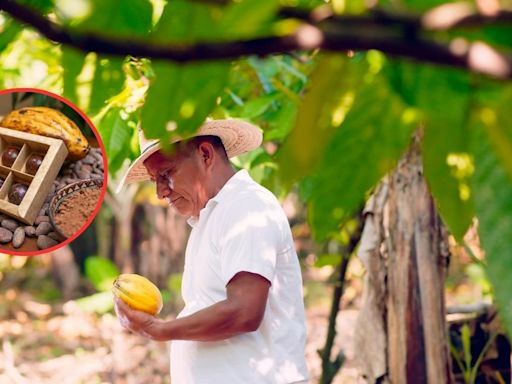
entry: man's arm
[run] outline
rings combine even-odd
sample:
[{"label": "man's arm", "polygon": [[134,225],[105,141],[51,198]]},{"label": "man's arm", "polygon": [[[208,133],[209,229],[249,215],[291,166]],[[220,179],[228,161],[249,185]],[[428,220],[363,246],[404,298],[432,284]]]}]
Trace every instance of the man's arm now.
[{"label": "man's arm", "polygon": [[226,299],[191,315],[170,321],[164,321],[145,313],[131,309],[124,302],[116,298],[116,312],[123,326],[138,333],[155,340],[178,340],[214,341],[226,339],[239,334],[255,331],[259,326],[263,318],[270,286],[270,282],[260,275],[247,272],[238,272],[227,285],[227,295]]}]

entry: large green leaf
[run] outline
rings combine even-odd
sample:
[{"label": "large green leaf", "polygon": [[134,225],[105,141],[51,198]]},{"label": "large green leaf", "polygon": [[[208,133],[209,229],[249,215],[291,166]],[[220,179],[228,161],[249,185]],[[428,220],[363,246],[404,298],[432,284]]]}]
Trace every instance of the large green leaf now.
[{"label": "large green leaf", "polygon": [[479,100],[481,107],[479,111],[480,116],[480,120],[485,129],[494,148],[502,164],[512,178],[512,115],[510,112],[510,107],[512,103],[512,85],[508,84],[499,84],[491,83],[483,87],[479,94]]},{"label": "large green leaf", "polygon": [[76,23],[76,27],[83,31],[111,35],[118,37],[138,37],[146,35],[150,30],[152,26],[152,17],[153,9],[150,0],[131,0],[127,1],[121,0],[89,0],[90,11],[87,16],[82,20],[70,20]]},{"label": "large green leaf", "polygon": [[306,175],[310,174],[322,157],[323,151],[329,143],[331,138],[343,121],[346,114],[350,107],[367,68],[363,63],[356,64],[348,58],[342,55],[327,54],[321,57],[311,76],[311,84],[306,93],[297,115],[295,126],[282,149],[280,166],[283,179],[290,181],[295,181]]},{"label": "large green leaf", "polygon": [[381,179],[384,174],[394,167],[410,141],[412,133],[418,125],[420,115],[417,111],[403,103],[402,99],[392,92],[386,80],[378,75],[374,80],[366,83],[358,92],[351,108],[341,126],[334,134],[321,162],[310,178],[306,179],[302,186],[303,194],[309,201],[309,218],[317,238],[321,239],[330,234],[338,231],[340,223],[363,205],[368,191]]},{"label": "large green leaf", "polygon": [[169,2],[164,9],[159,21],[151,35],[151,40],[158,42],[176,42],[189,43],[200,40],[215,40],[224,33],[218,27],[219,20],[222,13],[218,6],[203,4],[181,0],[174,0]]},{"label": "large green leaf", "polygon": [[404,0],[403,5],[409,9],[412,10],[419,12],[423,12],[430,9],[443,4],[447,2],[446,0]]},{"label": "large green leaf", "polygon": [[473,186],[475,198],[475,205],[478,219],[481,242],[486,254],[488,276],[494,288],[497,304],[509,335],[512,335],[512,301],[510,293],[512,289],[512,280],[510,276],[512,269],[512,256],[510,244],[512,237],[512,179],[505,170],[498,158],[489,140],[484,127],[485,119],[481,119],[481,111],[477,111],[472,128],[474,135],[473,141],[475,162],[475,172],[473,180]]},{"label": "large green leaf", "polygon": [[244,1],[234,2],[227,7],[224,11],[220,26],[224,36],[231,38],[243,38],[259,36],[272,33],[271,24],[267,22],[274,16],[278,9],[279,5],[279,0],[242,0]]},{"label": "large green leaf", "polygon": [[53,7],[54,5],[54,1],[52,0],[18,0],[19,3],[23,4],[42,12],[45,14],[49,12]]},{"label": "large green leaf", "polygon": [[103,141],[108,158],[109,172],[115,175],[125,160],[131,157],[130,144],[136,128],[136,123],[132,120],[132,116],[128,115],[118,108],[111,108],[99,122],[98,129]]},{"label": "large green leaf", "polygon": [[[196,130],[214,108],[218,97],[227,83],[230,66],[228,62],[221,61],[180,65],[156,60],[153,64],[155,77],[148,91],[142,111],[142,127],[146,136],[150,138],[161,138],[168,142],[167,138],[176,133],[185,136]],[[164,10],[161,18],[152,36],[153,40],[175,41],[188,42],[216,35],[214,7],[200,4],[178,0],[169,3]]]},{"label": "large green leaf", "polygon": [[190,64],[183,66],[162,62],[154,63],[154,69],[156,77],[148,92],[142,112],[142,126],[146,136],[150,138],[168,138],[172,134],[177,133],[184,137],[195,131],[203,122],[215,106],[216,100],[227,82],[230,64],[226,62],[216,62],[196,64]]},{"label": "large green leaf", "polygon": [[61,66],[63,70],[63,96],[68,100],[77,105],[78,98],[77,91],[77,78],[83,67],[86,55],[82,52],[66,46],[63,46],[61,50]]},{"label": "large green leaf", "polygon": [[403,61],[395,61],[386,72],[391,85],[407,104],[421,110],[424,117],[423,124],[425,131],[422,149],[425,175],[441,216],[453,235],[460,241],[470,224],[474,215],[469,179],[473,169],[470,155],[468,153],[468,137],[467,119],[471,106],[471,90],[468,75],[458,70],[421,65]]},{"label": "large green leaf", "polygon": [[471,224],[474,216],[474,210],[469,180],[473,170],[473,166],[469,152],[469,135],[467,123],[470,110],[470,98],[471,90],[469,83],[468,76],[460,72],[447,69],[422,66],[416,69],[418,107],[424,111],[425,119],[425,132],[422,150],[425,176],[427,180],[440,214],[450,231],[458,241],[462,241],[464,235]]},{"label": "large green leaf", "polygon": [[123,60],[117,57],[112,57],[98,56],[96,59],[96,63],[93,82],[92,83],[91,96],[88,110],[89,114],[93,115],[106,105],[108,99],[120,92],[123,86],[125,78],[123,70]]},{"label": "large green leaf", "polygon": [[18,35],[22,30],[22,26],[10,18],[6,18],[2,26],[0,26],[0,52],[7,48],[7,47]]}]

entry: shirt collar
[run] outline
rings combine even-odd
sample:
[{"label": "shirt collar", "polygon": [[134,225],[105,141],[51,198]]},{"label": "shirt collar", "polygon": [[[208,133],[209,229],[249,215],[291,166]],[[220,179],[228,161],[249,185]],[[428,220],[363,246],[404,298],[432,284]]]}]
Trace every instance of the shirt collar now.
[{"label": "shirt collar", "polygon": [[192,227],[196,225],[199,220],[201,216],[205,211],[210,210],[218,204],[228,199],[230,194],[237,190],[237,186],[243,181],[251,180],[250,176],[246,169],[241,169],[232,176],[228,180],[215,196],[210,199],[205,206],[200,212],[198,217],[194,217],[192,216],[187,219],[187,223]]}]

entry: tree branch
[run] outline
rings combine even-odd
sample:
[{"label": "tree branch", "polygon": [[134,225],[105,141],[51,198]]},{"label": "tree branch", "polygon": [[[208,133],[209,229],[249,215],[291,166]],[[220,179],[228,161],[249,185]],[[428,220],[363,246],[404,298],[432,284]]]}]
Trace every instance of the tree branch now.
[{"label": "tree branch", "polygon": [[[512,60],[484,43],[447,45],[417,37],[416,33],[406,33],[414,28],[420,29],[422,24],[411,18],[390,15],[356,16],[336,16],[338,29],[334,29],[332,25],[322,30],[320,21],[317,26],[305,23],[293,35],[258,38],[249,40],[222,42],[199,43],[188,45],[181,44],[163,45],[153,44],[147,41],[133,40],[128,41],[85,33],[77,33],[49,20],[31,9],[12,0],[2,0],[0,4],[0,9],[19,21],[30,25],[49,40],[74,47],[83,51],[112,55],[142,57],[174,61],[179,63],[209,60],[233,59],[249,55],[263,56],[299,50],[323,49],[329,51],[366,50],[375,49],[391,55],[414,59],[423,62],[456,67],[502,79],[512,79]],[[461,23],[467,25],[468,21],[466,13]],[[345,26],[358,26],[352,30]],[[402,26],[403,30],[397,29],[396,25]],[[481,21],[489,22],[482,16]],[[471,19],[473,26],[476,19]]]}]

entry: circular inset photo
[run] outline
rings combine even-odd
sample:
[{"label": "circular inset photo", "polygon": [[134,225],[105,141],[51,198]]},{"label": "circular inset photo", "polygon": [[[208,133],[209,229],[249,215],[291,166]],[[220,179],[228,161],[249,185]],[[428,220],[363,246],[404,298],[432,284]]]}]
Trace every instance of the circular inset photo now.
[{"label": "circular inset photo", "polygon": [[70,242],[85,230],[99,210],[106,190],[107,180],[107,167],[104,146],[97,131],[87,116],[71,103],[58,95],[38,89],[26,88],[0,91],[0,253],[29,256],[51,251]]}]

